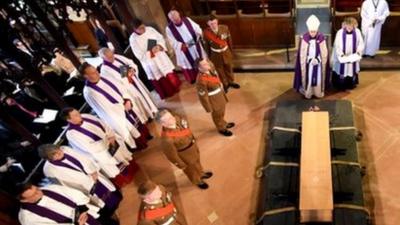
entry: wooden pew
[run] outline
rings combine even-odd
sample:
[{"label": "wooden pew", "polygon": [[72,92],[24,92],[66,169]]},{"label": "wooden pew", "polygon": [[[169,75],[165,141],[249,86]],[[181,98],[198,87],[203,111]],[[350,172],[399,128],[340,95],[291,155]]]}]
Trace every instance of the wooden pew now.
[{"label": "wooden pew", "polygon": [[[293,47],[295,44],[295,33],[293,19],[289,14],[283,16],[280,14],[276,15],[270,14],[268,16],[262,15],[257,16],[237,15],[217,15],[221,24],[229,26],[233,42],[233,48],[278,48]],[[192,16],[191,18],[198,23],[204,29],[207,25],[206,23],[208,16]]]},{"label": "wooden pew", "polygon": [[299,201],[300,219],[300,223],[311,222],[332,222],[333,202],[333,194],[331,164],[330,137],[329,128],[329,116],[328,112],[303,112],[302,117],[301,162],[300,160],[300,203]]}]

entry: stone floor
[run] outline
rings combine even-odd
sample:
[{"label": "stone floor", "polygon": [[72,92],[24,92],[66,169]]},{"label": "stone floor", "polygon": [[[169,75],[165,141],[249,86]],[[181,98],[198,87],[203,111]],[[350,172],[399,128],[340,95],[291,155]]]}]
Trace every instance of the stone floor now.
[{"label": "stone floor", "polygon": [[[258,199],[259,181],[255,176],[255,169],[262,164],[265,132],[268,127],[269,109],[273,108],[277,101],[302,98],[291,89],[292,73],[239,73],[236,78],[243,87],[239,90],[233,90],[228,93],[230,101],[227,107],[226,120],[236,122],[233,137],[226,138],[216,133],[209,114],[205,113],[198,101],[194,87],[185,83],[179,95],[160,103],[160,107],[167,107],[186,115],[198,142],[204,167],[213,171],[215,175],[209,181],[210,189],[204,191],[192,186],[187,178],[182,173],[169,163],[161,151],[162,147],[158,137],[151,141],[148,150],[135,155],[144,172],[139,175],[134,182],[123,189],[124,199],[118,212],[122,225],[136,225],[139,200],[136,194],[136,186],[147,177],[165,186],[172,191],[177,202],[180,213],[184,214],[188,225],[243,225],[252,224],[256,217]],[[365,198],[375,225],[398,225],[400,220],[400,197],[399,193],[400,185],[400,149],[400,101],[400,75],[394,71],[385,72],[363,72],[360,76],[360,84],[355,90],[346,92],[328,92],[326,99],[345,99],[353,101],[356,125],[363,133],[364,137],[359,146],[360,162],[367,167],[364,183]],[[159,128],[152,123],[151,128],[155,136],[159,136]]]}]

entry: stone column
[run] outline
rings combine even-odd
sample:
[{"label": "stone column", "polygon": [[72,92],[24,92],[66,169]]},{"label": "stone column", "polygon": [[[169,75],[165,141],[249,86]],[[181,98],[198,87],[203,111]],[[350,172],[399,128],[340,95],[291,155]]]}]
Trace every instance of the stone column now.
[{"label": "stone column", "polygon": [[142,20],[144,24],[149,25],[155,28],[159,31],[164,35],[165,35],[165,29],[167,25],[167,16],[164,12],[159,0],[126,0],[127,5],[129,5],[134,14],[136,18],[138,18]]}]

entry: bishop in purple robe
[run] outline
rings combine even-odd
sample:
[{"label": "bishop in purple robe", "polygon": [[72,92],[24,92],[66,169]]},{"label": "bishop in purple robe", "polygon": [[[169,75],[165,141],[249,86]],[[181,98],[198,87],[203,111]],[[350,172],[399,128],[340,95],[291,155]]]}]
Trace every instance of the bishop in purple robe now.
[{"label": "bishop in purple robe", "polygon": [[309,31],[303,35],[300,40],[296,64],[294,80],[294,88],[308,99],[312,98],[314,96],[318,98],[324,97],[325,90],[330,84],[328,52],[326,40],[324,35],[318,31],[320,23],[318,19],[315,15],[311,15],[308,19],[306,23]]}]

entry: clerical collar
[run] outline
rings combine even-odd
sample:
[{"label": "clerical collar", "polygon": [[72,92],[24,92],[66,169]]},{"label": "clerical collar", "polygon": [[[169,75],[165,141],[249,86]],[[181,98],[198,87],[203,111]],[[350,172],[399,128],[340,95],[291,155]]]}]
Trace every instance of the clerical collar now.
[{"label": "clerical collar", "polygon": [[64,154],[63,157],[57,160],[53,160],[56,162],[60,162],[66,159]]},{"label": "clerical collar", "polygon": [[350,32],[346,30],[346,34],[353,34],[353,31]]},{"label": "clerical collar", "polygon": [[180,27],[183,23],[182,18],[181,21],[178,23],[174,23],[174,25]]},{"label": "clerical collar", "polygon": [[99,78],[98,80],[94,82],[87,80],[89,82],[93,84],[97,84],[101,79]]},{"label": "clerical collar", "polygon": [[143,34],[145,33],[143,33],[141,34],[135,31],[134,32],[135,34],[139,36]]},{"label": "clerical collar", "polygon": [[82,125],[84,121],[83,118],[81,122],[77,124],[69,123],[69,126],[74,127],[78,127],[82,126]]},{"label": "clerical collar", "polygon": [[34,203],[32,204],[39,204],[39,203],[43,198],[43,196]]}]

